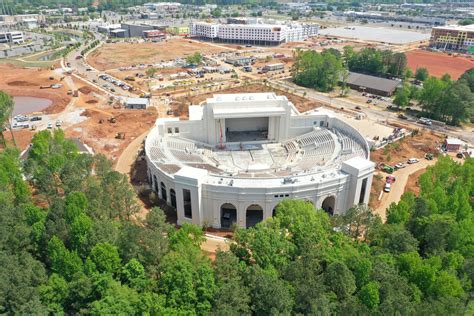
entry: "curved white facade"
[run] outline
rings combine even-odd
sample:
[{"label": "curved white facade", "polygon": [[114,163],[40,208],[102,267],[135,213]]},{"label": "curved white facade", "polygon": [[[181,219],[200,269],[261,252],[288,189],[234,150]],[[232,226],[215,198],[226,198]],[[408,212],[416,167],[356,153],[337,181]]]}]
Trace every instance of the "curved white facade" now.
[{"label": "curved white facade", "polygon": [[307,200],[333,214],[341,214],[354,205],[368,202],[375,164],[369,161],[369,148],[363,136],[355,129],[338,118],[332,113],[319,112],[309,115],[301,115],[286,97],[268,93],[216,95],[200,106],[189,107],[190,119],[186,122],[175,118],[158,120],[146,139],[145,146],[149,180],[152,188],[158,195],[177,210],[178,224],[189,222],[199,225],[207,225],[217,228],[228,228],[233,222],[242,227],[248,227],[263,219],[271,217],[275,208],[282,199],[287,198]]}]

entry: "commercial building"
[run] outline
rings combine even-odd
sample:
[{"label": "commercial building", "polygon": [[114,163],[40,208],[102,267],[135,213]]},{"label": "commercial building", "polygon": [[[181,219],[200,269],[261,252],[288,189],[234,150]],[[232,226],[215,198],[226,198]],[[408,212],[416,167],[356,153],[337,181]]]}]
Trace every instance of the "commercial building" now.
[{"label": "commercial building", "polygon": [[231,57],[226,59],[225,62],[234,66],[243,66],[250,65],[252,62],[252,58],[248,56],[238,56],[234,57]]},{"label": "commercial building", "polygon": [[189,26],[175,26],[167,28],[167,32],[173,35],[184,36],[190,35],[189,34],[190,30]]},{"label": "commercial building", "polygon": [[285,198],[305,200],[333,215],[343,214],[354,205],[368,202],[375,164],[369,160],[369,148],[366,140],[357,130],[337,117],[334,112],[321,110],[303,116],[285,96],[278,96],[273,93],[215,95],[200,106],[189,106],[189,120],[181,121],[177,118],[159,118],[144,142],[148,171],[148,180],[154,192],[177,212],[178,224],[191,223],[219,228],[230,228],[233,222],[242,227],[250,227],[262,220],[273,216],[275,208]]},{"label": "commercial building", "polygon": [[145,109],[149,106],[150,102],[148,98],[128,98],[125,103],[125,108],[130,109]]},{"label": "commercial building", "polygon": [[449,26],[444,26],[436,27],[432,28],[431,36],[430,41],[430,46],[437,49],[457,51],[463,52],[474,53],[474,25],[468,25],[464,26],[456,25],[451,25]]},{"label": "commercial building", "polygon": [[162,39],[166,38],[166,34],[159,30],[146,30],[148,31],[143,31],[143,36],[144,38],[153,39]]},{"label": "commercial building", "polygon": [[303,41],[309,37],[317,35],[320,26],[316,24],[303,24],[299,23],[283,24],[261,24],[257,23],[247,24],[240,23],[236,24],[223,24],[203,22],[195,22],[190,25],[190,35],[202,39],[215,41],[261,45],[278,45],[287,42]]},{"label": "commercial building", "polygon": [[401,81],[383,78],[354,72],[349,72],[346,82],[349,87],[356,90],[367,92],[373,94],[384,96],[391,96],[401,84]]},{"label": "commercial building", "polygon": [[4,32],[0,33],[0,43],[23,44],[21,43],[24,43],[24,37],[23,32],[17,31],[12,31],[10,32]]},{"label": "commercial building", "polygon": [[125,30],[126,32],[126,37],[143,37],[143,32],[149,30],[154,30],[154,26],[146,24],[142,24],[136,23],[138,24],[132,23],[121,23],[121,29]]}]

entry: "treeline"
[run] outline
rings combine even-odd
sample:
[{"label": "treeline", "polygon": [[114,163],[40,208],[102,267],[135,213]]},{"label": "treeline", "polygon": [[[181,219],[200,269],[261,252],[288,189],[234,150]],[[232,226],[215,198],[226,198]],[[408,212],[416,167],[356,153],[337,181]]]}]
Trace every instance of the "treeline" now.
[{"label": "treeline", "polygon": [[474,161],[468,158],[462,166],[444,157],[421,178],[421,197],[406,194],[400,203],[391,205],[385,225],[365,207],[352,208],[345,216],[329,218],[325,212],[316,209],[308,202],[287,200],[278,205],[275,217],[260,223],[254,228],[237,230],[230,252],[218,252],[214,264],[199,249],[204,237],[200,227],[185,224],[179,230],[166,223],[164,213],[155,207],[142,220],[138,214],[141,209],[126,176],[115,172],[105,157],[79,154],[74,144],[65,138],[61,129],[53,133],[44,130],[35,135],[25,163],[19,162],[18,151],[8,148],[0,153],[0,310],[1,314],[41,314],[144,315],[210,314],[221,315],[321,314],[358,315],[379,314],[396,315],[460,315],[465,312],[474,279],[474,256],[472,197],[474,193]]},{"label": "treeline", "polygon": [[321,53],[311,50],[304,51],[298,50],[295,54],[295,61],[293,69],[293,79],[296,84],[313,88],[317,90],[325,92],[330,91],[340,82],[344,83],[344,79],[348,71],[360,72],[367,74],[385,77],[404,77],[407,71],[407,59],[405,53],[394,53],[389,50],[381,50],[373,48],[365,48],[357,52],[350,46],[345,46],[342,53],[332,48],[323,50]]},{"label": "treeline", "polygon": [[395,95],[394,103],[398,106],[403,108],[409,105],[411,100],[417,101],[423,112],[422,115],[437,120],[443,121],[453,125],[459,125],[461,122],[469,120],[474,114],[474,68],[467,71],[457,80],[452,80],[448,74],[440,78],[430,77],[427,69],[421,68],[416,71],[415,79],[422,82],[422,87],[405,83],[397,91]]},{"label": "treeline", "polygon": [[383,50],[372,48],[364,48],[357,52],[353,48],[352,46],[345,46],[343,50],[343,57],[348,69],[351,71],[364,73],[372,75],[376,75],[388,77],[402,77],[405,75],[407,68],[407,56],[403,53],[395,53],[390,50]]},{"label": "treeline", "polygon": [[[6,0],[5,3],[8,9],[4,9],[9,13],[18,14],[23,12],[26,10],[37,10],[39,6],[54,9],[60,7],[67,7],[71,8],[82,7],[89,7],[91,11],[95,11],[93,6],[97,4],[97,1],[89,0],[11,0]],[[264,1],[248,0],[180,0],[179,2],[183,4],[200,5],[210,4],[225,5],[265,5],[274,3],[274,1],[268,0]],[[98,11],[107,10],[123,10],[129,7],[143,4],[150,1],[145,0],[99,0],[97,7]],[[2,9],[0,6],[0,13]]]}]

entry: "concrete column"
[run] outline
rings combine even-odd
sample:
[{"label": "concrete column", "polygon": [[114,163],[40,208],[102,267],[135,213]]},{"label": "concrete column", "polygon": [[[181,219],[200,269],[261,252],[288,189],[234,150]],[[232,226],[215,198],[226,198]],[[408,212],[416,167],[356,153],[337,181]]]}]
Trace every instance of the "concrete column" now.
[{"label": "concrete column", "polygon": [[237,212],[237,224],[239,227],[246,228],[246,209],[245,205],[242,202],[237,205],[236,204]]}]

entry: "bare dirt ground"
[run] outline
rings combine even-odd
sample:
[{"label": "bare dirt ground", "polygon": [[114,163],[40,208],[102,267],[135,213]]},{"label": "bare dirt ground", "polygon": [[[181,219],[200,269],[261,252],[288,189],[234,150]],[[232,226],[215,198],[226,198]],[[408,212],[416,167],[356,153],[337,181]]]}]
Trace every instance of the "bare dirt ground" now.
[{"label": "bare dirt ground", "polygon": [[226,51],[225,48],[212,45],[202,42],[193,41],[179,38],[174,38],[158,43],[110,43],[104,45],[89,55],[88,62],[97,69],[102,70],[112,69],[133,64],[138,64],[142,63],[147,64],[160,62],[190,55],[199,52],[203,54],[214,54]]},{"label": "bare dirt ground", "polygon": [[447,73],[451,76],[452,79],[458,79],[465,71],[474,67],[474,59],[461,57],[450,56],[444,53],[431,52],[422,50],[415,50],[406,52],[408,63],[408,67],[415,72],[417,68],[423,67],[427,68],[430,75],[440,77]]},{"label": "bare dirt ground", "polygon": [[[71,96],[67,95],[68,87],[61,81],[61,77],[57,75],[52,71],[48,69],[13,67],[15,66],[0,64],[0,90],[4,91],[13,96],[27,96],[50,99],[53,102],[52,105],[42,112],[49,113],[57,113],[62,111],[71,100]],[[60,89],[40,89],[40,86],[48,86],[55,83],[59,83],[63,85]],[[53,77],[54,79],[50,81],[49,77]]]},{"label": "bare dirt ground", "polygon": [[371,152],[371,160],[377,164],[382,163],[386,163],[390,165],[394,165],[400,162],[405,162],[410,158],[415,158],[422,159],[426,153],[430,152],[436,155],[438,146],[442,143],[443,137],[426,130],[421,130],[417,136],[409,136],[401,140],[391,144],[379,150]]},{"label": "bare dirt ground", "polygon": [[385,183],[385,178],[388,174],[379,169],[373,180],[369,205],[373,209],[385,219],[385,211],[391,202],[397,202],[402,194],[406,191],[405,185],[416,194],[416,182],[420,174],[425,170],[427,166],[432,164],[435,160],[429,161],[424,158],[425,154],[429,152],[436,155],[438,146],[442,143],[444,137],[422,129],[417,136],[409,136],[404,139],[376,151],[371,152],[371,160],[375,162],[378,169],[380,163],[385,163],[393,166],[400,162],[406,163],[409,158],[418,158],[420,162],[406,167],[392,173],[397,179],[390,194],[384,193],[380,202],[378,199]]},{"label": "bare dirt ground", "polygon": [[[156,110],[152,108],[148,110],[131,110],[109,109],[105,111],[97,111],[93,109],[87,109],[81,114],[89,119],[75,125],[66,130],[68,136],[74,137],[78,137],[88,145],[92,147],[97,153],[101,153],[105,155],[110,159],[115,162],[122,152],[128,145],[129,143],[149,129],[155,122],[157,115]],[[117,133],[125,133],[125,139],[116,139]],[[116,122],[112,123],[107,120],[112,117],[116,118]]]},{"label": "bare dirt ground", "polygon": [[195,105],[202,102],[216,94],[237,93],[273,92],[279,95],[284,95],[294,104],[298,111],[304,112],[324,105],[316,101],[307,99],[291,93],[260,84],[250,84],[218,91],[203,93],[193,96],[185,96],[177,98],[171,105],[172,110],[174,111],[176,116],[184,118],[188,118],[188,108],[190,104]]}]

